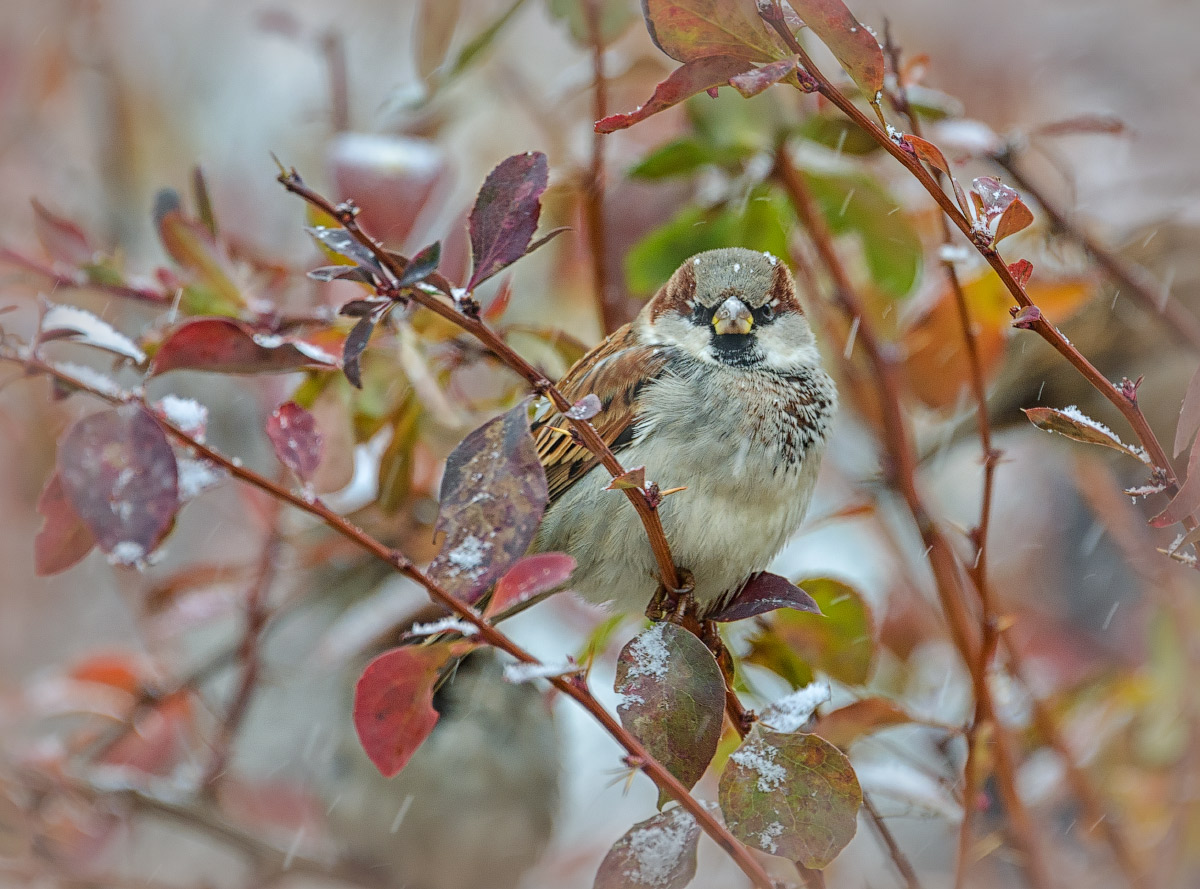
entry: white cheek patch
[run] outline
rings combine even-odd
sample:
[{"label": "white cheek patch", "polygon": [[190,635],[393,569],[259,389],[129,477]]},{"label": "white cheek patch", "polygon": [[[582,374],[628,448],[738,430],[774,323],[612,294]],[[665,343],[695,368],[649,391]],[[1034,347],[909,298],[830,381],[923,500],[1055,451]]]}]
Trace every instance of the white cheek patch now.
[{"label": "white cheek patch", "polygon": [[706,327],[693,324],[690,320],[675,313],[661,315],[652,325],[647,325],[643,332],[645,341],[655,345],[670,344],[702,360],[714,361],[711,350],[711,340],[709,332]]},{"label": "white cheek patch", "polygon": [[806,320],[800,315],[795,314],[777,319],[774,323],[758,328],[758,342],[764,355],[764,364],[774,369],[785,371],[808,365],[819,364],[820,358],[811,330]]}]

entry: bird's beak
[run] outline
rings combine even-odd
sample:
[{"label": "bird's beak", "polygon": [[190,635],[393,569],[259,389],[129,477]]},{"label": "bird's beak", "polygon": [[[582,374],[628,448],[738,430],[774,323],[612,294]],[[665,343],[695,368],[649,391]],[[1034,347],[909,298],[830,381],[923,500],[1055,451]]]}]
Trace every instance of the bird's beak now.
[{"label": "bird's beak", "polygon": [[748,334],[753,326],[753,318],[749,309],[738,297],[728,297],[714,313],[712,323],[717,334]]}]

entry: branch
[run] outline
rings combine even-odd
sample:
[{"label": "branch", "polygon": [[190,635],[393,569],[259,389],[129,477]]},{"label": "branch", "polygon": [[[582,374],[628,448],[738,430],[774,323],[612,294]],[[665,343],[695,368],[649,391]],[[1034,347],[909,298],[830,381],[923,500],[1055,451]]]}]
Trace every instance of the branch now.
[{"label": "branch", "polygon": [[[605,335],[610,334],[620,326],[609,289],[605,264],[607,253],[607,238],[604,209],[605,184],[604,135],[593,131],[590,162],[586,187],[586,214],[592,265],[594,293]],[[582,6],[591,48],[593,72],[593,97],[592,120],[600,120],[607,116],[607,82],[604,64],[605,49],[600,19],[602,14],[600,0],[583,0]]]},{"label": "branch", "polygon": [[[418,569],[407,556],[377,540],[317,499],[310,500],[285,488],[270,478],[248,469],[238,461],[228,458],[157,415],[152,415],[168,435],[234,477],[320,520],[328,527],[422,586],[434,601],[474,627],[478,638],[523,663],[539,664],[536,658]],[[679,802],[695,819],[697,823],[738,865],[759,889],[774,889],[770,878],[746,846],[738,842],[707,808],[691,795],[687,789],[591,694],[583,677],[574,675],[547,679],[557,690],[576,701],[618,742],[657,786]],[[122,398],[103,392],[34,356],[24,356],[5,350],[0,352],[0,359],[23,365],[28,371],[48,376],[114,405],[124,403]]]}]

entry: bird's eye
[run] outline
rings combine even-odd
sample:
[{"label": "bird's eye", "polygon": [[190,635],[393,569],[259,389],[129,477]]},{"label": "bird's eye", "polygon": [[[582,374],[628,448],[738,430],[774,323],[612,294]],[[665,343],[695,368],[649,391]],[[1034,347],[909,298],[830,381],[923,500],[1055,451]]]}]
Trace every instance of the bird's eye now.
[{"label": "bird's eye", "polygon": [[713,311],[707,308],[702,304],[698,302],[693,305],[692,314],[692,319],[693,323],[701,325],[707,325],[711,320]]},{"label": "bird's eye", "polygon": [[772,305],[767,304],[752,311],[756,322],[760,324],[768,323],[774,319],[775,315],[775,311]]}]

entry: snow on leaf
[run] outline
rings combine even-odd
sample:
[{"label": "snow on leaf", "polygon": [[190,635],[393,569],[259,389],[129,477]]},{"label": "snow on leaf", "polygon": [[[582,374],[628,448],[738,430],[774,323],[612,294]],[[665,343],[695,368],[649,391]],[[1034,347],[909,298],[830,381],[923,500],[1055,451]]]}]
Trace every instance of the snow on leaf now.
[{"label": "snow on leaf", "polygon": [[782,608],[789,608],[819,614],[821,609],[809,594],[781,576],[766,572],[762,572],[751,577],[730,601],[714,614],[709,615],[709,619],[721,622],[731,622],[762,614]]},{"label": "snow on leaf", "polygon": [[160,375],[173,370],[186,369],[235,374],[280,373],[311,367],[337,367],[337,359],[315,346],[293,338],[258,333],[247,324],[230,318],[207,317],[188,320],[172,330],[161,343],[151,364],[150,375]]},{"label": "snow on leaf", "polygon": [[55,472],[47,482],[38,501],[37,510],[44,518],[44,523],[34,542],[35,564],[36,573],[40,576],[55,574],[65,570],[83,559],[95,544],[95,538],[90,529],[83,521],[64,491],[59,473]]},{"label": "snow on leaf", "polygon": [[498,581],[485,609],[485,616],[493,616],[518,606],[565,583],[576,567],[575,559],[563,553],[548,552],[527,556],[515,564]]},{"label": "snow on leaf", "polygon": [[217,485],[226,475],[214,464],[202,459],[183,457],[177,458],[178,488],[179,501],[181,505],[189,501],[205,491]]},{"label": "snow on leaf", "polygon": [[69,338],[74,341],[107,351],[125,358],[139,365],[145,362],[146,354],[129,338],[90,312],[75,306],[48,304],[41,320],[40,339],[45,340]]},{"label": "snow on leaf", "polygon": [[[120,398],[126,394],[117,382],[110,377],[91,367],[70,362],[51,362],[54,368],[86,385],[95,391],[113,398]],[[56,381],[61,384],[61,380]]]},{"label": "snow on leaf", "polygon": [[831,697],[831,688],[828,682],[814,681],[771,704],[760,713],[759,721],[773,730],[786,733],[798,731],[810,721],[820,705],[829,701]]},{"label": "snow on leaf", "polygon": [[525,553],[539,525],[548,497],[547,482],[528,427],[528,397],[504,414],[491,420],[468,435],[453,451],[447,461],[440,492],[440,507],[436,528],[446,536],[428,571],[452,595],[472,603]]},{"label": "snow on leaf", "polygon": [[548,168],[546,156],[539,151],[510,156],[490,172],[479,192],[469,218],[469,228],[473,259],[473,270],[465,290],[472,291],[482,282],[525,255],[537,226],[541,208],[540,199],[548,184]]},{"label": "snow on leaf", "polygon": [[651,97],[642,105],[632,112],[614,114],[597,121],[594,128],[597,133],[608,134],[628,127],[677,104],[694,95],[729,83],[731,78],[747,72],[753,67],[746,57],[735,55],[713,55],[687,62],[657,85]]},{"label": "snow on leaf", "polygon": [[458,618],[451,615],[438,620],[425,623],[414,623],[406,635],[414,637],[429,636],[452,632],[465,636],[472,636],[478,632],[477,628],[469,622]]},{"label": "snow on leaf", "polygon": [[681,807],[674,807],[635,825],[611,847],[601,864],[594,883],[594,889],[684,889],[696,875],[696,856],[700,828],[692,815]]},{"label": "snow on leaf", "polygon": [[307,228],[308,233],[324,248],[336,257],[342,256],[353,264],[369,272],[379,280],[384,280],[385,276],[381,265],[373,252],[345,229],[340,227],[315,226]]},{"label": "snow on leaf", "polygon": [[312,414],[294,402],[287,402],[276,408],[266,423],[266,432],[280,461],[304,483],[310,481],[321,462],[324,446],[324,439]]},{"label": "snow on leaf", "polygon": [[353,709],[354,724],[361,744],[370,759],[385,777],[392,777],[400,771],[432,730],[439,716],[432,704],[434,686],[440,670],[453,655],[449,645],[400,647],[381,654],[369,663],[356,684]]},{"label": "snow on leaf", "polygon": [[124,564],[140,562],[156,547],[171,526],[178,508],[178,473],[175,455],[160,425],[148,412],[136,405],[127,405],[87,416],[76,423],[59,446],[57,464],[64,491],[84,523],[89,527],[100,549]]},{"label": "snow on leaf", "polygon": [[208,417],[208,409],[196,400],[168,394],[152,405],[152,409],[161,417],[197,441],[204,442]]},{"label": "snow on leaf", "polygon": [[772,732],[757,724],[730,758],[719,782],[719,800],[728,828],[733,835],[754,848],[791,859],[809,868],[823,868],[829,864],[854,835],[863,794],[849,760],[835,747],[816,735]]},{"label": "snow on leaf", "polygon": [[[617,712],[622,724],[646,746],[647,750],[689,789],[700,779],[715,754],[721,731],[725,699],[723,678],[713,655],[701,641],[685,629],[669,623],[658,623],[631,640],[619,654],[614,688],[621,697]],[[669,798],[660,792],[660,806]]]},{"label": "snow on leaf", "polygon": [[1061,409],[1042,407],[1023,409],[1027,417],[1035,426],[1048,432],[1056,433],[1080,442],[1102,445],[1126,454],[1148,464],[1148,458],[1141,449],[1123,443],[1113,431],[1103,424],[1085,415],[1076,406],[1072,405]]}]

